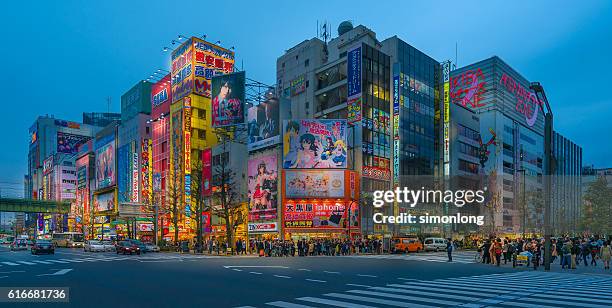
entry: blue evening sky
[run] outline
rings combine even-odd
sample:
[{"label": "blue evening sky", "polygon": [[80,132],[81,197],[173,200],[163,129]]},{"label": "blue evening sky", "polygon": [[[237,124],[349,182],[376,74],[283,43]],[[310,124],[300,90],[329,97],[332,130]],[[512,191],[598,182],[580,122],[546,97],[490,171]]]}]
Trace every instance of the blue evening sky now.
[{"label": "blue evening sky", "polygon": [[0,151],[0,186],[3,194],[21,195],[23,176],[26,172],[28,129],[38,115],[53,114],[57,118],[80,121],[83,111],[107,111],[107,96],[112,97],[111,111],[119,112],[120,95],[136,82],[145,78],[158,68],[168,68],[168,53],[161,52],[178,34],[199,36],[205,33],[212,42],[219,40],[224,47],[235,46],[239,68],[242,62],[248,77],[270,84],[274,84],[276,59],[287,49],[316,34],[317,20],[331,23],[334,35],[338,24],[346,19],[373,29],[381,40],[394,34],[438,60],[455,59],[455,41],[459,47],[458,61],[460,66],[495,55],[499,56],[530,80],[543,82],[555,114],[555,129],[584,147],[584,164],[612,168],[612,122],[609,115],[612,110],[612,99],[609,94],[610,56],[612,52],[612,1],[606,1],[270,1],[13,1],[4,4],[0,16],[2,45],[0,49],[3,119],[1,126],[4,147]]}]

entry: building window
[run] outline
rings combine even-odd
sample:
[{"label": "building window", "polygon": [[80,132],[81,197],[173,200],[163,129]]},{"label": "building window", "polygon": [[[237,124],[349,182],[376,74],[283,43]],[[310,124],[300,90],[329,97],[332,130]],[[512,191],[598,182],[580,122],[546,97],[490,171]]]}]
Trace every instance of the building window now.
[{"label": "building window", "polygon": [[198,138],[203,139],[207,138],[206,137],[206,130],[202,129],[198,129]]},{"label": "building window", "polygon": [[162,142],[161,148],[161,152],[164,153],[166,152],[167,148],[167,141],[163,141],[165,142]]},{"label": "building window", "polygon": [[148,126],[146,126],[145,129],[146,134],[149,134],[150,132],[150,127]]},{"label": "building window", "polygon": [[459,160],[459,170],[470,173],[475,174],[479,173],[478,172],[478,165],[475,163],[470,162],[460,159]]},{"label": "building window", "polygon": [[309,59],[306,59],[304,63],[304,66],[307,67],[309,66]]}]

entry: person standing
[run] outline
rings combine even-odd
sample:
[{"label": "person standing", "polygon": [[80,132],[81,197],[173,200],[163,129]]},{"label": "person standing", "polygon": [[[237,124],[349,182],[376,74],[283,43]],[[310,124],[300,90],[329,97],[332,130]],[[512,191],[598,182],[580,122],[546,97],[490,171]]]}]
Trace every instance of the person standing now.
[{"label": "person standing", "polygon": [[612,257],[612,249],[609,244],[608,241],[604,241],[600,253],[600,257],[602,261],[604,264],[604,270],[609,270],[610,268],[610,261]]},{"label": "person standing", "polygon": [[448,257],[448,262],[452,262],[452,257],[453,247],[452,240],[449,238],[448,237],[446,245],[447,244],[446,248]]}]

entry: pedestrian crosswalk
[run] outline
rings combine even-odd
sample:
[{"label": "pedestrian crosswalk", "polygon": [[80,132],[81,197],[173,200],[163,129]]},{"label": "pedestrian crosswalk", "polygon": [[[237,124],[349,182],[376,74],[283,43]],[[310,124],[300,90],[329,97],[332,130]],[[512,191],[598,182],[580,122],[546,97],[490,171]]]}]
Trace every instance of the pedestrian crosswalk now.
[{"label": "pedestrian crosswalk", "polygon": [[384,307],[388,306],[425,308],[434,307],[528,307],[578,307],[607,308],[612,307],[612,293],[609,288],[612,283],[612,277],[580,274],[535,272],[508,273],[429,280],[414,280],[410,281],[400,280],[381,286],[376,286],[359,289],[353,289],[342,292],[332,292],[314,296],[298,297],[288,301],[280,300],[265,303],[264,307],[300,308],[336,306],[354,308]]},{"label": "pedestrian crosswalk", "polygon": [[[413,261],[440,262],[448,262],[448,257],[446,253],[421,253],[419,254],[413,253],[409,254],[403,254],[399,255],[395,254],[369,255],[354,255],[348,256],[355,258],[378,259],[408,260]],[[472,263],[476,263],[475,258],[476,252],[466,251],[462,251],[453,253],[452,258],[453,259],[452,263],[461,263],[465,264]]]},{"label": "pedestrian crosswalk", "polygon": [[49,259],[39,260],[30,259],[26,260],[22,260],[0,261],[0,267],[4,266],[8,267],[23,266],[47,265],[60,264],[80,263],[95,262],[109,262],[130,260],[143,261],[172,260],[176,261],[181,260],[199,259],[218,258],[222,258],[217,256],[212,256],[190,255],[179,256],[160,254],[149,256],[144,255],[140,256],[100,256],[92,257],[70,258]]}]

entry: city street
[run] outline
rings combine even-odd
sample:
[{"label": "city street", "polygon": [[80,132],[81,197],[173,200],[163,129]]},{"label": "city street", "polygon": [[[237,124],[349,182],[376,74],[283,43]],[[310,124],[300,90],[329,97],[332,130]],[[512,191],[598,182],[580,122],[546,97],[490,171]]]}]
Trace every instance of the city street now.
[{"label": "city street", "polygon": [[[0,287],[70,287],[70,306],[80,307],[125,306],[135,303],[141,306],[190,307],[196,306],[219,307],[326,307],[330,306],[349,307],[434,307],[463,305],[467,307],[547,307],[611,307],[612,299],[609,289],[612,279],[610,275],[592,275],[522,270],[473,263],[473,252],[458,252],[452,263],[446,262],[443,255],[434,253],[405,255],[370,255],[339,257],[301,257],[273,258],[184,255],[173,253],[149,253],[142,255],[118,255],[114,253],[91,253],[76,249],[57,249],[55,255],[32,256],[29,251],[10,252],[5,246],[0,249]],[[44,305],[67,306],[60,303]]]}]

